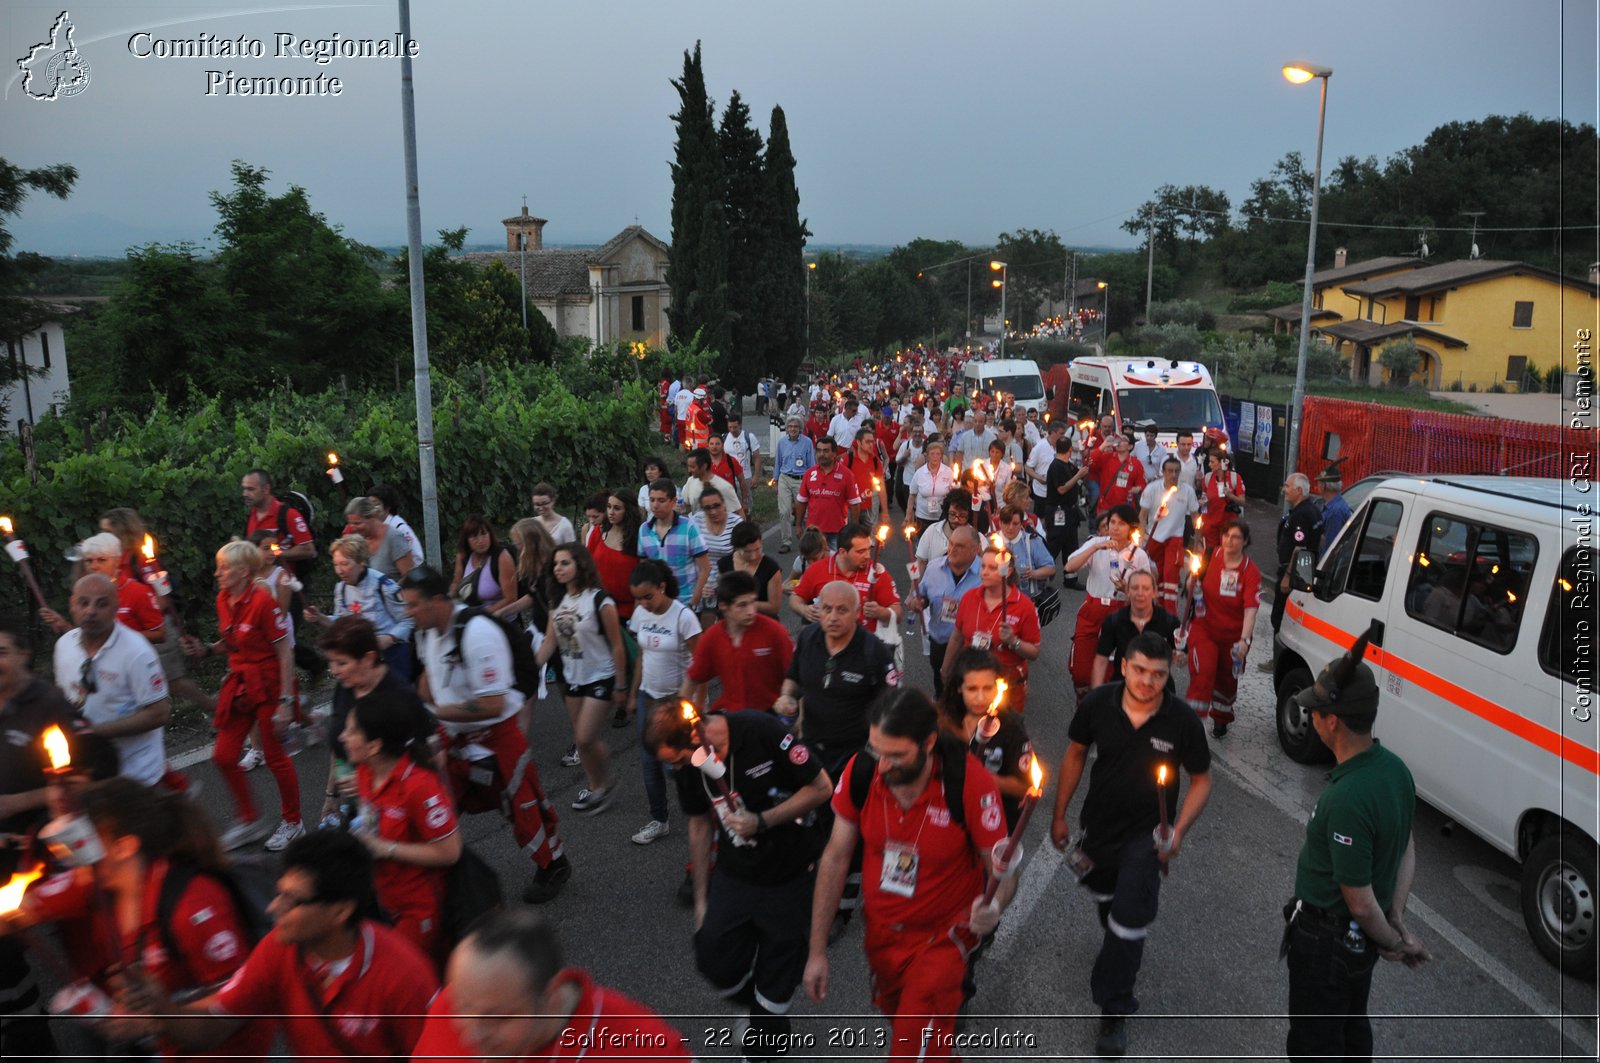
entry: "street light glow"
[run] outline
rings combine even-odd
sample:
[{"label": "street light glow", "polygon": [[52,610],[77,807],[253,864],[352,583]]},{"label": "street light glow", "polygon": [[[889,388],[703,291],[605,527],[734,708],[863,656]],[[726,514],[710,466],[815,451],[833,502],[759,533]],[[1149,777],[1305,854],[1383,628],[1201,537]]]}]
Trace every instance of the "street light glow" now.
[{"label": "street light glow", "polygon": [[991,282],[993,288],[998,289],[1004,287],[1003,280],[996,279]]},{"label": "street light glow", "polygon": [[1319,77],[1325,78],[1330,77],[1333,71],[1329,68],[1302,61],[1295,61],[1285,65],[1282,69],[1283,76],[1290,82],[1294,84],[1303,84]]},{"label": "street light glow", "polygon": [[999,260],[992,260],[989,264],[991,270],[998,271],[1004,269],[1007,265],[1007,263]]}]

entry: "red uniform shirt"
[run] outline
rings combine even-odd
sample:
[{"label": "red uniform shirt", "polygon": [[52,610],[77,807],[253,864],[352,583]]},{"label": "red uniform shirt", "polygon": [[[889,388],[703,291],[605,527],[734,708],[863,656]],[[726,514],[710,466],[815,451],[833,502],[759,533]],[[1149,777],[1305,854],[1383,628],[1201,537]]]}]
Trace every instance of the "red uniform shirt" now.
[{"label": "red uniform shirt", "polygon": [[[374,790],[371,771],[365,763],[356,769],[361,798],[373,805],[377,818],[377,833],[381,839],[402,843],[427,843],[448,837],[458,829],[455,814],[444,784],[433,771],[420,767],[408,755],[381,785]],[[380,904],[397,916],[408,916],[422,923],[437,919],[443,899],[447,867],[423,867],[386,858],[375,861],[374,882]]]},{"label": "red uniform shirt", "polygon": [[[984,588],[980,586],[967,591],[962,597],[957,610],[953,640],[964,646],[978,645],[992,653],[1003,668],[1011,672],[1024,668],[1027,664],[1016,652],[1001,645],[1000,629],[1008,625],[1021,641],[1036,644],[1040,642],[1041,632],[1037,611],[1031,600],[1018,589],[1009,586],[1000,607],[990,610],[984,599]],[[1011,708],[1017,710],[1017,691],[1012,695]]]},{"label": "red uniform shirt", "polygon": [[271,593],[257,583],[251,583],[240,601],[234,604],[226,591],[218,593],[216,604],[220,627],[229,658],[230,670],[240,670],[245,667],[271,665],[275,668],[277,663],[275,643],[288,635],[288,621]]},{"label": "red uniform shirt", "polygon": [[[274,500],[272,508],[268,510],[267,519],[262,519],[258,510],[251,509],[246,526],[246,538],[262,528],[278,532],[280,542],[285,548],[313,542],[313,536],[304,518],[299,511],[280,500]],[[277,507],[281,507],[281,516]]]},{"label": "red uniform shirt", "polygon": [[855,477],[859,493],[865,505],[869,505],[876,494],[874,483],[875,478],[881,483],[884,476],[883,465],[878,455],[875,444],[865,458],[855,446],[845,455],[842,462]]},{"label": "red uniform shirt", "polygon": [[[868,924],[895,923],[918,929],[941,930],[965,921],[973,901],[981,895],[986,881],[980,853],[988,854],[1006,835],[1003,808],[994,777],[968,752],[963,792],[965,827],[954,822],[945,803],[940,758],[932,754],[933,771],[926,787],[909,809],[903,809],[880,778],[873,781],[862,809],[855,808],[848,789],[853,770],[873,770],[870,762],[857,765],[858,756],[842,772],[831,803],[836,815],[858,826],[863,840],[862,895]],[[906,872],[901,854],[912,856],[914,871]],[[889,876],[884,871],[886,855],[891,860]]]},{"label": "red uniform shirt", "polygon": [[878,442],[887,454],[894,454],[901,428],[898,421],[885,416],[879,423],[875,431]]},{"label": "red uniform shirt", "polygon": [[164,625],[164,616],[154,591],[148,584],[133,578],[123,577],[118,584],[118,603],[117,619],[127,627],[142,634]]},{"label": "red uniform shirt", "polygon": [[1104,512],[1117,505],[1137,499],[1145,484],[1143,464],[1130,454],[1126,460],[1120,463],[1112,451],[1096,451],[1092,463],[1094,473],[1101,487],[1101,496],[1098,506],[1099,512]]},{"label": "red uniform shirt", "polygon": [[859,506],[862,500],[857,481],[850,471],[843,466],[842,462],[836,461],[831,471],[824,471],[820,466],[814,466],[803,474],[796,497],[798,501],[806,504],[806,522],[829,534],[835,534],[848,522],[850,506]]},{"label": "red uniform shirt", "polygon": [[1225,570],[1222,550],[1218,549],[1211,556],[1201,580],[1206,611],[1203,621],[1206,627],[1221,639],[1235,641],[1244,635],[1243,618],[1245,610],[1260,607],[1261,571],[1247,555],[1237,569]]},{"label": "red uniform shirt", "polygon": [[805,426],[805,434],[814,441],[828,435],[828,419],[822,415],[820,411],[814,410],[809,416]]},{"label": "red uniform shirt", "polygon": [[1243,492],[1243,484],[1238,472],[1228,470],[1219,475],[1208,471],[1203,480],[1203,512],[1208,519],[1208,523],[1221,522],[1227,519],[1226,504],[1232,496]]},{"label": "red uniform shirt", "polygon": [[858,618],[868,631],[876,631],[878,621],[865,617],[864,607],[870,601],[886,608],[898,603],[900,599],[893,580],[881,562],[847,575],[838,567],[837,554],[831,554],[807,567],[794,591],[805,602],[815,602],[823,588],[829,583],[836,581],[850,582],[858,592],[861,602]]},{"label": "red uniform shirt", "polygon": [[[571,982],[580,988],[579,1000],[567,1024],[550,1043],[519,1058],[524,1061],[589,1060],[690,1060],[682,1035],[648,1007],[612,989],[596,985],[584,971],[569,968],[555,975],[555,982]],[[440,992],[428,1014],[426,1025],[411,1057],[414,1063],[455,1061],[481,1058],[483,1054],[464,1040],[450,1015],[471,1012],[470,1003],[457,1007],[447,989]]]},{"label": "red uniform shirt", "polygon": [[737,485],[744,475],[742,466],[737,459],[725,452],[723,458],[712,461],[711,470],[712,474],[723,478],[731,484]]},{"label": "red uniform shirt", "polygon": [[[355,952],[342,972],[334,976],[313,967],[298,947],[283,943],[275,930],[259,943],[243,966],[210,1001],[212,1013],[243,1016],[279,1016],[277,1022],[259,1018],[252,1021],[270,1030],[280,1022],[292,1056],[302,1063],[343,1060],[353,1055],[376,1058],[407,1058],[415,1044],[438,986],[431,961],[397,932],[367,920],[361,924]],[[329,1025],[339,1032],[337,1042],[327,1029]],[[319,1011],[328,1017],[328,1024],[319,1019]],[[314,985],[321,1003],[311,996]]]},{"label": "red uniform shirt", "polygon": [[697,644],[687,675],[695,683],[720,678],[723,689],[711,708],[718,710],[733,710],[749,708],[770,709],[781,693],[783,681],[793,655],[793,645],[785,625],[771,617],[757,613],[743,634],[739,647],[734,647],[724,622],[719,622],[703,632]]}]

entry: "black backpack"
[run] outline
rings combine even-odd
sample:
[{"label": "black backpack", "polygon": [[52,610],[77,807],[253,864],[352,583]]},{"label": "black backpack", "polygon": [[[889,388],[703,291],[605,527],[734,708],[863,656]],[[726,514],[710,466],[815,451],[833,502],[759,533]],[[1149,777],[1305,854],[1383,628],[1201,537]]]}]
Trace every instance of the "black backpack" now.
[{"label": "black backpack", "polygon": [[[968,754],[967,746],[958,739],[941,731],[937,737],[935,751],[941,760],[941,773],[945,804],[953,822],[966,829],[965,811],[963,798]],[[876,770],[862,765],[862,759],[875,760],[869,750],[864,750],[853,759],[848,768],[849,779],[847,789],[853,806],[859,811],[864,807],[872,785],[878,774]]]},{"label": "black backpack", "polygon": [[[274,532],[282,543],[288,540],[285,511],[290,508],[299,513],[312,535],[313,546],[316,541],[314,506],[305,494],[292,490],[287,493],[287,499],[281,498],[276,499],[276,506],[272,512],[271,523],[260,525],[258,530],[269,530]],[[314,558],[296,560],[289,563],[296,576],[303,581],[312,571],[315,562]],[[242,538],[249,539],[248,514]]]},{"label": "black backpack", "polygon": [[191,881],[200,874],[211,877],[223,885],[232,899],[242,922],[246,940],[242,944],[242,955],[248,955],[251,949],[271,931],[272,922],[267,907],[276,892],[277,870],[266,860],[248,857],[235,857],[225,869],[213,871],[182,862],[173,862],[164,877],[157,901],[157,928],[167,955],[175,963],[182,963],[182,957],[172,931],[176,905]]},{"label": "black backpack", "polygon": [[481,917],[505,907],[499,876],[493,868],[468,846],[463,845],[460,858],[446,873],[445,895],[441,913],[441,928],[449,944],[459,943]]},{"label": "black backpack", "polygon": [[452,661],[459,662],[461,658],[461,641],[465,625],[475,617],[484,617],[496,625],[508,641],[512,657],[513,685],[530,703],[537,699],[542,670],[538,664],[528,631],[517,627],[503,618],[476,607],[467,607],[456,613],[451,624],[452,647],[449,652]]}]

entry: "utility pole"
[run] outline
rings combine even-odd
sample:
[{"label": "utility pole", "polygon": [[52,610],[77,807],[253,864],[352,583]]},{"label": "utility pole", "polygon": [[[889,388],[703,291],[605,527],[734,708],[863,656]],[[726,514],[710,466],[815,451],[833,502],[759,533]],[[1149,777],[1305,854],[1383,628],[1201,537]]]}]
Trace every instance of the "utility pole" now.
[{"label": "utility pole", "polygon": [[[409,49],[404,49],[400,61],[408,239],[408,257],[418,444],[425,555],[429,563],[437,569],[442,566],[435,465],[436,461],[424,284],[422,232],[416,146],[413,72]],[[410,0],[398,0],[399,29],[403,42],[411,39]]]}]

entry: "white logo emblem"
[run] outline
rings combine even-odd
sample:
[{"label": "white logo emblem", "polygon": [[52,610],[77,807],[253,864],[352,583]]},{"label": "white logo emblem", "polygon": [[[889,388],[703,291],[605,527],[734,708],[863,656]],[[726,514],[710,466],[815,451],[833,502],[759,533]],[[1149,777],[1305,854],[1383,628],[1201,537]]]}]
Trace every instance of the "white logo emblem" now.
[{"label": "white logo emblem", "polygon": [[78,95],[88,87],[91,74],[88,62],[77,49],[73,39],[75,28],[68,11],[63,10],[51,26],[49,39],[31,47],[26,55],[16,61],[23,75],[22,88],[25,94],[32,99],[52,102],[58,99]]}]

